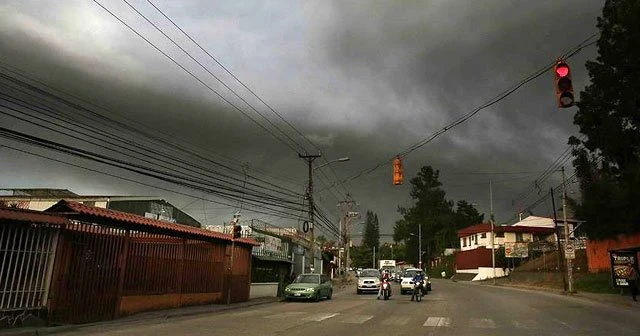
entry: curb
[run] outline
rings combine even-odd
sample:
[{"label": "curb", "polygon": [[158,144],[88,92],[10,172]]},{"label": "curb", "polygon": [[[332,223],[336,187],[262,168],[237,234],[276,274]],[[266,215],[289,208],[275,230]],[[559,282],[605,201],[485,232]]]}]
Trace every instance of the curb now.
[{"label": "curb", "polygon": [[255,302],[247,301],[247,304],[229,305],[217,305],[214,309],[206,310],[188,311],[160,314],[157,316],[145,316],[142,314],[153,314],[154,311],[142,313],[137,317],[134,315],[112,320],[82,324],[75,324],[47,327],[37,327],[33,328],[29,327],[21,328],[13,330],[11,329],[0,330],[0,335],[5,336],[36,336],[49,335],[64,332],[73,331],[78,329],[105,326],[110,326],[118,324],[128,324],[145,323],[151,321],[160,321],[175,318],[194,316],[234,310],[255,306],[280,302],[279,298],[273,298],[273,300],[262,300]]}]

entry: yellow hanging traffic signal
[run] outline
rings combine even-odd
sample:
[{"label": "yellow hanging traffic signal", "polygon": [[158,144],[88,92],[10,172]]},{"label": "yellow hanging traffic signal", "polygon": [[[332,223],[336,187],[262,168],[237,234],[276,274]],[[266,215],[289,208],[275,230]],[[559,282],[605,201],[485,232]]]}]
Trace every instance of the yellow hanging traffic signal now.
[{"label": "yellow hanging traffic signal", "polygon": [[558,107],[562,108],[566,108],[570,107],[574,105],[574,94],[572,84],[570,66],[563,60],[558,60],[554,68],[555,77],[556,93]]},{"label": "yellow hanging traffic signal", "polygon": [[394,159],[393,166],[393,184],[396,185],[402,185],[403,183],[403,169],[402,162],[401,158],[398,156]]}]

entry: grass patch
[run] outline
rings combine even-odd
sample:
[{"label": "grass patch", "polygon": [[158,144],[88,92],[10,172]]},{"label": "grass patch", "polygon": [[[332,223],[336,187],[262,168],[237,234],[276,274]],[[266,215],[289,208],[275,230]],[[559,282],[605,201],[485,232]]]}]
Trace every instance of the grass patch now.
[{"label": "grass patch", "polygon": [[584,273],[576,277],[575,282],[575,289],[579,292],[581,291],[595,293],[602,293],[615,294],[619,293],[619,289],[615,289],[611,284],[611,275],[608,273]]}]

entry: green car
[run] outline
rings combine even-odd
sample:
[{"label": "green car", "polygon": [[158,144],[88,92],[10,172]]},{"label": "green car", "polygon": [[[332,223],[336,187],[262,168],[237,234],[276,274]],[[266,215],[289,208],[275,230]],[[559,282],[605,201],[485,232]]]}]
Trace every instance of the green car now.
[{"label": "green car", "polygon": [[320,274],[300,274],[291,284],[286,287],[284,292],[285,300],[289,301],[292,300],[309,300],[320,301],[321,298],[331,299],[333,289],[331,280],[328,276]]}]

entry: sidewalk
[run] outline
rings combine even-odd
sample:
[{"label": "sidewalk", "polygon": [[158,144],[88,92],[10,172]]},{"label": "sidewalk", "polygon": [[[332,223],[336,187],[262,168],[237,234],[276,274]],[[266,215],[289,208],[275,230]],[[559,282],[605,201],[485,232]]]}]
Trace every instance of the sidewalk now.
[{"label": "sidewalk", "polygon": [[[575,293],[569,295],[562,290],[552,288],[517,284],[501,283],[496,285],[498,287],[503,287],[539,291],[558,295],[567,296],[604,304],[628,307],[626,308],[640,309],[640,301],[633,301],[630,295],[595,293],[586,292],[582,291]],[[473,282],[469,281],[469,283],[487,286],[493,286],[490,281],[483,281]]]},{"label": "sidewalk", "polygon": [[99,326],[110,326],[120,324],[142,322],[147,322],[155,320],[163,320],[173,318],[207,314],[225,311],[272,303],[281,301],[279,297],[267,297],[263,298],[257,298],[246,302],[234,303],[229,305],[217,304],[204,305],[145,312],[113,320],[82,324],[76,324],[48,327],[27,327],[15,329],[6,329],[0,330],[0,335],[7,336],[38,336],[71,331],[83,328]]}]

